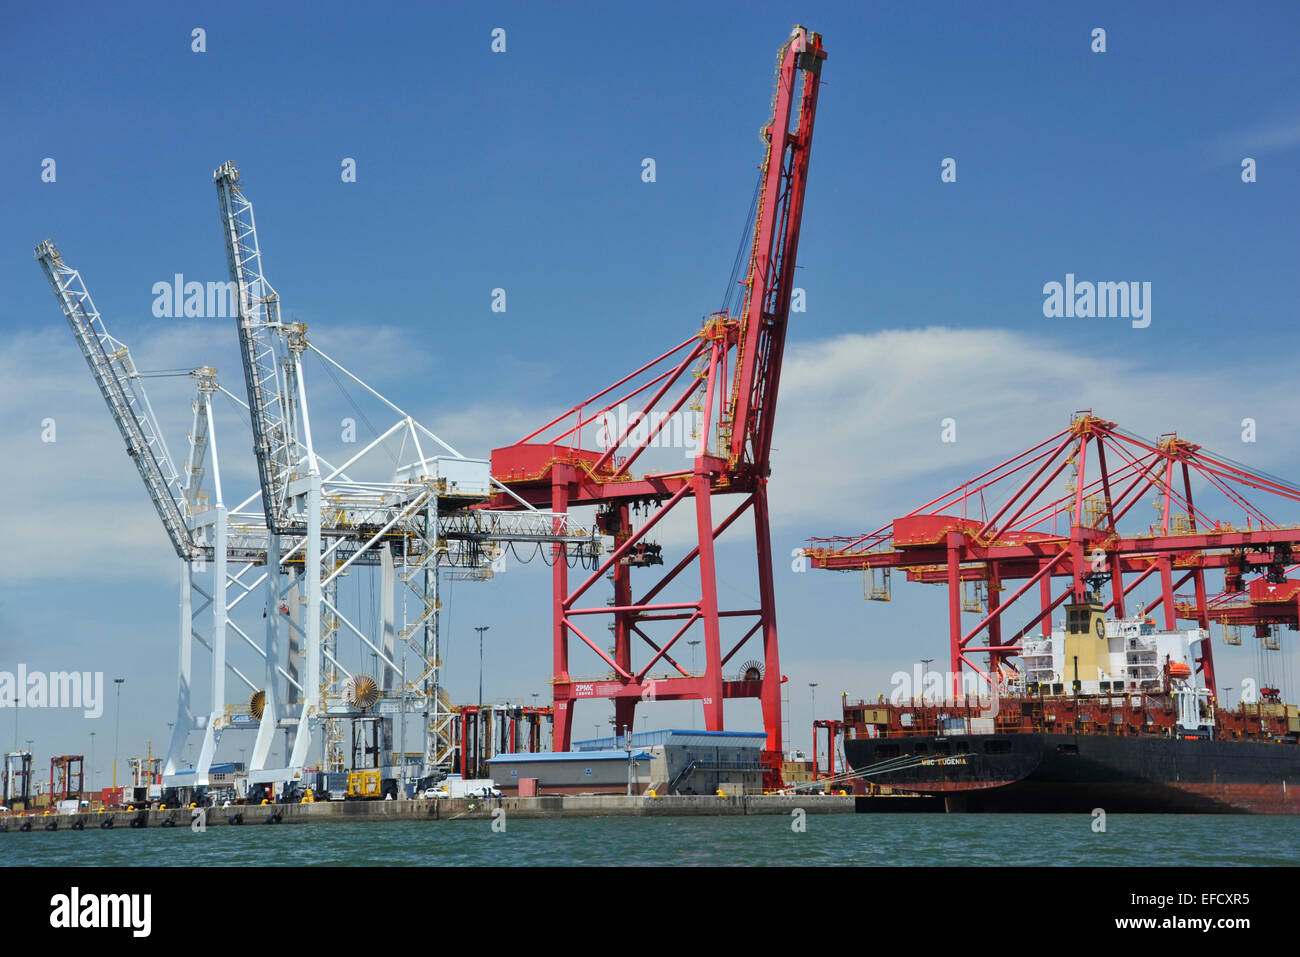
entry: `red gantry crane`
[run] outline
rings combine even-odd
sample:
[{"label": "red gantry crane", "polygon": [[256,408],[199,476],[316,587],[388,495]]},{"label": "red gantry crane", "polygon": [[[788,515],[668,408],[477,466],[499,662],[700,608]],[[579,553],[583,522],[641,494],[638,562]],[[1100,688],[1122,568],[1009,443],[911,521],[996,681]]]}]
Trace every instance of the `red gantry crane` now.
[{"label": "red gantry crane", "polygon": [[[767,495],[774,417],[793,283],[822,62],[826,57],[820,35],[797,26],[779,52],[771,120],[764,131],[767,146],[755,198],[748,273],[739,280],[740,253],[730,289],[744,288],[743,305],[736,316],[726,308],[707,317],[696,334],[511,445],[492,452],[492,474],[514,494],[498,494],[491,508],[518,508],[520,500],[561,513],[580,506],[595,506],[597,531],[614,539],[613,552],[597,558],[564,544],[553,545],[554,749],[571,747],[574,702],[587,699],[614,699],[617,730],[630,730],[638,701],[700,699],[707,729],[722,731],[724,698],[759,697],[767,735],[767,765],[778,767],[782,745],[780,683]],[[747,513],[753,524],[757,556],[757,601],[740,608],[721,607],[715,563],[715,540]],[[692,511],[692,548],[646,587],[633,588],[631,571],[664,564],[661,547],[648,536],[672,514]],[[646,448],[662,446],[669,431],[690,411],[698,416],[692,442],[696,449],[690,468],[633,473]],[[570,637],[594,651],[610,672],[590,681],[571,672]],[[704,671],[689,670],[682,662],[680,644],[702,633]],[[747,642],[758,636],[762,658],[723,673]],[[593,638],[593,622],[609,618],[614,644],[608,650]],[[608,604],[592,602],[592,589],[603,576],[612,580],[614,596]],[[665,601],[664,592],[698,576],[698,587],[680,601]],[[714,496],[739,497],[739,503],[718,522],[714,514]],[[647,660],[634,664],[634,638],[649,648]],[[585,434],[599,428],[598,448],[583,448]],[[591,565],[571,580],[570,573],[584,561]],[[654,668],[667,669],[666,677],[651,678]]]},{"label": "red gantry crane", "polygon": [[[1158,575],[1160,596],[1144,608],[1145,615],[1161,611],[1167,631],[1181,618],[1206,629],[1213,620],[1230,627],[1252,626],[1267,646],[1275,623],[1296,627],[1300,608],[1300,581],[1286,576],[1300,542],[1300,526],[1277,523],[1248,496],[1268,496],[1268,511],[1300,502],[1299,487],[1249,469],[1170,433],[1152,443],[1088,412],[1077,412],[1066,429],[867,535],[813,540],[805,551],[815,568],[860,572],[868,579],[867,598],[889,599],[888,572],[902,569],[909,580],[947,585],[950,658],[954,695],[964,666],[995,682],[1009,659],[1021,652],[1020,640],[1038,626],[1049,635],[1052,611],[1069,599],[1083,601],[1086,592],[1108,580],[1112,597],[1104,609],[1124,618],[1127,598],[1141,582]],[[1040,610],[1008,637],[1002,619],[1011,605],[1037,584]],[[1152,492],[1159,519],[1136,534],[1119,531],[1120,522]],[[1200,643],[1197,667],[1210,691],[1215,692],[1213,649],[1209,641]],[[1209,517],[1203,498],[1239,511],[1235,524]],[[1206,571],[1222,570],[1225,589],[1214,596],[1206,592]],[[963,610],[981,615],[973,628],[963,625]],[[1184,597],[1174,593],[1190,583],[1194,592]],[[1058,594],[1052,584],[1059,577],[1067,580]],[[985,655],[987,672],[974,659]],[[1193,484],[1204,490],[1194,502]],[[978,602],[966,591],[973,582]]]}]

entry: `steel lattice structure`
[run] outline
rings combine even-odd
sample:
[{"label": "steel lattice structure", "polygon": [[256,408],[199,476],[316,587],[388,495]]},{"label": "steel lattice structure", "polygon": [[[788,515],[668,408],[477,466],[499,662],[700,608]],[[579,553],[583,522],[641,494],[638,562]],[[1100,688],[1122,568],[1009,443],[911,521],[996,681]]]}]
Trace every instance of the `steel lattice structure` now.
[{"label": "steel lattice structure", "polygon": [[[576,700],[613,698],[618,729],[630,729],[638,701],[700,699],[707,729],[722,730],[724,698],[760,698],[770,761],[778,759],[782,747],[780,675],[767,496],[774,418],[791,297],[822,64],[826,56],[820,35],[797,26],[778,53],[776,85],[756,200],[743,306],[735,316],[725,309],[706,318],[699,332],[491,457],[494,477],[520,498],[563,517],[579,505],[597,508],[597,529],[613,539],[613,552],[575,584],[568,580],[573,553],[560,543],[553,547],[553,640],[554,749],[570,748]],[[714,541],[747,514],[755,535],[758,600],[755,607],[725,608],[718,595]],[[632,469],[676,417],[689,410],[700,416],[690,468],[637,474]],[[694,546],[664,574],[634,592],[630,569],[662,564],[661,549],[648,537],[673,511],[691,512]],[[607,675],[587,680],[570,669],[570,637],[575,637],[610,669]],[[704,672],[691,672],[677,656],[691,631],[703,632]],[[761,640],[761,658],[728,678],[723,671],[755,635]],[[591,638],[586,622],[609,615],[614,644],[608,651]],[[591,605],[592,588],[603,575],[613,580],[613,598],[605,605]],[[714,499],[724,495],[741,499],[719,522],[714,516]],[[604,424],[604,450],[584,448],[584,434]],[[740,639],[723,648],[722,624],[742,620]],[[664,601],[661,595],[672,584],[689,592],[682,601]],[[613,412],[630,404],[639,411],[613,428]],[[518,509],[518,501],[499,493],[492,508]],[[698,591],[680,577],[692,565],[698,578]],[[648,655],[639,665],[633,662],[634,638]],[[663,677],[651,675],[655,667],[668,668]],[[647,519],[633,524],[643,509]]]},{"label": "steel lattice structure", "polygon": [[[253,210],[232,162],[214,171],[228,265],[237,294],[239,343],[260,488],[231,507],[222,490],[212,397],[223,390],[210,367],[193,370],[197,386],[185,471],[175,469],[127,349],[109,335],[78,274],[64,265],[50,241],[36,251],[180,560],[181,606],[178,657],[178,713],[163,776],[165,785],[203,786],[227,729],[256,729],[248,780],[268,784],[299,780],[319,740],[326,765],[332,762],[333,723],[358,715],[343,691],[356,676],[338,654],[338,635],[353,634],[382,665],[380,712],[426,715],[425,771],[450,765],[451,712],[440,685],[437,630],[439,573],[482,579],[499,547],[510,542],[547,543],[554,556],[557,746],[570,745],[572,700],[584,696],[567,671],[567,638],[570,631],[595,648],[574,621],[585,613],[612,613],[617,645],[606,659],[619,680],[594,696],[613,697],[626,726],[641,696],[703,699],[708,728],[722,728],[724,697],[760,697],[772,753],[781,751],[779,675],[766,491],[774,416],[822,60],[821,38],[799,26],[782,48],[756,207],[744,303],[738,315],[714,313],[698,334],[572,411],[531,435],[487,461],[468,459],[309,342],[304,324],[281,321],[279,296],[265,276]],[[626,385],[624,400],[644,398],[646,416],[683,380],[670,412],[690,404],[702,413],[700,446],[690,469],[633,476],[629,469],[661,431],[625,429],[601,456],[581,450],[581,430],[615,403],[585,414]],[[399,416],[388,430],[337,467],[313,443],[303,357],[311,352]],[[757,608],[721,609],[718,601],[713,541],[748,511],[755,530],[760,598]],[[698,545],[639,599],[633,602],[629,567],[658,560],[644,536],[684,500],[693,498]],[[379,568],[382,615],[371,628],[347,619],[336,596],[341,577],[360,565]],[[697,622],[703,630],[707,666],[700,676],[685,670],[671,654],[672,646]],[[191,698],[194,642],[211,652],[211,710],[196,715]],[[656,596],[694,562],[700,570],[700,598],[692,603],[655,603]],[[571,524],[569,509],[579,505],[599,505],[596,530],[614,537],[614,552],[602,561],[598,535]],[[228,660],[227,639],[232,634],[256,651],[265,673],[251,678]],[[236,624],[231,611],[260,595],[265,611],[265,634],[259,638]],[[616,583],[614,605],[594,610],[574,604],[607,571]],[[755,634],[762,634],[763,656],[726,680],[722,669]],[[720,624],[733,617],[754,620],[739,642],[723,654]],[[634,674],[631,664],[632,634],[645,638],[656,654]],[[374,452],[400,440],[406,465],[374,465]],[[681,622],[671,639],[658,645],[643,631],[652,621]],[[741,502],[719,523],[711,516],[713,495],[739,495]],[[577,589],[567,587],[570,562],[601,566]],[[190,768],[181,767],[182,748],[194,732],[202,733],[199,758]],[[662,659],[678,673],[656,692],[648,670]],[[418,675],[398,674],[397,642],[418,662]],[[253,693],[247,705],[230,698],[227,673]],[[272,739],[285,733],[285,766],[271,767]],[[657,513],[636,530],[629,518],[643,506]]]},{"label": "steel lattice structure", "polygon": [[[281,322],[278,295],[263,274],[253,206],[243,195],[237,167],[229,161],[214,172],[226,242],[229,270],[238,294],[238,317],[239,337],[260,485],[265,492],[263,506],[268,527],[278,534],[283,532],[288,510],[286,497],[289,478],[297,464],[299,449],[295,421],[303,412],[294,406],[293,399],[297,394],[302,338]],[[291,340],[296,348],[284,348]]]},{"label": "steel lattice structure", "polygon": [[[285,771],[262,769],[263,752],[256,749],[249,780],[280,781],[284,772],[296,776],[307,763],[313,722],[357,716],[345,696],[345,686],[354,676],[340,661],[334,646],[341,630],[354,635],[383,663],[382,693],[393,697],[400,669],[396,659],[397,640],[417,660],[420,674],[399,691],[396,714],[411,710],[426,716],[425,773],[450,764],[452,718],[441,686],[437,626],[439,568],[482,569],[491,561],[490,547],[508,541],[565,541],[575,548],[588,547],[591,536],[571,531],[565,518],[528,507],[513,522],[503,523],[468,509],[492,490],[486,461],[469,459],[309,342],[305,324],[281,322],[278,295],[265,278],[252,203],[245,197],[236,165],[229,161],[214,172],[231,276],[238,292],[240,341],[268,540],[268,565],[273,583],[286,571],[287,588],[272,597],[277,607],[291,591],[299,596],[304,620],[287,622],[303,641],[306,667],[292,753]],[[318,454],[313,441],[302,356],[310,350],[401,417],[396,423],[342,464],[334,468]],[[333,591],[352,565],[377,555],[384,615],[374,638],[343,614]],[[400,439],[408,463],[376,475],[375,451],[392,439]],[[278,709],[274,675],[268,674],[260,726],[275,727]],[[403,625],[395,621],[397,582],[403,583]],[[282,540],[287,533],[297,537],[292,545]]]},{"label": "steel lattice structure", "polygon": [[60,304],[102,395],[121,431],[124,441],[178,555],[185,559],[193,554],[194,547],[178,503],[182,480],[174,464],[127,347],[110,335],[79,273],[65,263],[51,239],[36,247],[35,254]]},{"label": "steel lattice structure", "polygon": [[[1300,541],[1300,525],[1279,523],[1269,516],[1275,506],[1293,509],[1300,500],[1300,487],[1255,471],[1172,434],[1150,442],[1086,411],[1075,414],[1069,427],[867,535],[810,540],[805,552],[814,567],[882,576],[901,569],[910,580],[947,585],[950,660],[956,694],[958,673],[968,667],[996,686],[1004,663],[1021,652],[1020,640],[1041,625],[1043,636],[1050,634],[1052,612],[1070,598],[1081,602],[1087,592],[1108,582],[1112,596],[1105,610],[1125,617],[1127,596],[1150,576],[1158,576],[1161,594],[1143,610],[1149,615],[1159,609],[1170,631],[1181,617],[1207,629],[1210,622],[1255,626],[1261,635],[1271,622],[1295,623],[1300,606],[1300,582],[1285,577]],[[1037,584],[1038,612],[1008,636],[1003,629],[1003,615]],[[1147,495],[1153,495],[1159,519],[1138,531],[1123,531],[1119,525]],[[980,583],[987,593],[977,625],[963,625],[964,583]],[[1211,692],[1216,688],[1212,645],[1204,641],[1196,665]],[[1231,507],[1240,514],[1235,523],[1212,517],[1203,500],[1213,498],[1216,508]],[[1206,572],[1223,571],[1223,592],[1207,593]],[[1175,591],[1190,583],[1194,593],[1180,598]],[[1052,584],[1059,577],[1067,580],[1058,594]],[[1261,494],[1269,500],[1268,512],[1256,502]],[[987,671],[972,659],[985,654]],[[1002,502],[990,515],[986,501]],[[1200,499],[1192,495],[1198,482],[1203,489]]]},{"label": "steel lattice structure", "polygon": [[[470,510],[469,506],[486,501],[493,488],[486,460],[468,459],[308,341],[305,324],[280,322],[278,296],[264,277],[252,205],[238,187],[238,169],[229,162],[215,172],[229,262],[239,301],[238,329],[248,403],[220,387],[210,366],[192,371],[197,387],[185,469],[176,469],[128,348],[110,335],[82,280],[47,239],[35,252],[181,562],[177,716],[163,773],[166,786],[204,786],[226,730],[256,730],[247,776],[252,783],[271,785],[300,780],[319,742],[325,767],[342,761],[336,722],[362,716],[346,699],[346,686],[359,673],[340,660],[339,635],[354,635],[383,666],[376,714],[420,714],[425,720],[424,773],[451,766],[455,744],[450,703],[442,686],[437,635],[439,573],[484,580],[505,542],[562,542],[577,552],[594,547],[590,532],[570,529],[566,518],[524,505],[514,514]],[[337,467],[315,450],[302,358],[310,352],[401,418]],[[220,391],[248,411],[260,489],[231,507],[222,486],[213,398]],[[378,622],[353,622],[340,608],[337,587],[350,570],[365,566],[379,569],[381,614]],[[199,715],[193,704],[194,642],[211,653],[209,712]],[[227,639],[233,636],[252,648],[264,666],[262,675],[249,676],[230,660]],[[251,598],[264,607],[265,635],[254,637],[231,613]],[[398,443],[406,464],[374,463],[387,443]],[[202,734],[197,761],[183,768],[182,752],[191,734]],[[273,767],[272,749],[278,733],[285,734],[286,761]],[[227,675],[240,682],[240,694],[231,695]],[[406,674],[405,662],[414,659],[414,674]]]}]

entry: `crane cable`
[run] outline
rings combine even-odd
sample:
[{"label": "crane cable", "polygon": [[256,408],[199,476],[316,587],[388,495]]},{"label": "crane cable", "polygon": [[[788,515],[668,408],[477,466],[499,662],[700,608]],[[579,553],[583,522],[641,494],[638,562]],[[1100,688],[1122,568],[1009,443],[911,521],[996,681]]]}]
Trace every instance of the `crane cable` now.
[{"label": "crane cable", "polygon": [[752,246],[752,234],[763,177],[761,169],[756,180],[750,205],[722,302],[721,312],[729,313],[737,297],[741,270],[747,266],[744,259],[746,248]]},{"label": "crane cable", "polygon": [[[820,779],[814,782],[807,782],[794,785],[783,790],[796,792],[802,789],[810,789],[823,788],[828,785],[849,783],[856,780],[861,780],[874,775],[906,770],[922,766],[929,760],[933,760],[932,756],[914,755],[909,754],[879,762],[867,767]],[[899,785],[900,789],[907,790],[906,785]]]},{"label": "crane cable", "polygon": [[[322,360],[318,360],[327,373],[339,392],[370,431],[371,435],[377,438],[380,434],[350,393],[345,388],[332,367]],[[398,464],[397,457],[389,447],[386,441],[381,446],[394,464]]]}]

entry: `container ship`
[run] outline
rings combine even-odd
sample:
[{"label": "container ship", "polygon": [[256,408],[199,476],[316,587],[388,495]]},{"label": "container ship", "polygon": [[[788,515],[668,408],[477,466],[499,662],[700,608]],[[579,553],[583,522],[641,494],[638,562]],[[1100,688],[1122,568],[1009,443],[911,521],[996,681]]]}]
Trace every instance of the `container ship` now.
[{"label": "container ship", "polygon": [[1066,607],[1066,619],[1048,636],[1023,642],[1021,668],[1002,671],[990,696],[844,703],[844,756],[861,790],[899,792],[941,798],[947,811],[992,812],[1150,812],[1300,814],[1300,711],[1268,686],[1233,710],[1221,709],[1209,690],[1195,685],[1193,664],[1198,643],[1211,640],[1207,629],[1159,630],[1148,617],[1107,618],[1096,595]]}]

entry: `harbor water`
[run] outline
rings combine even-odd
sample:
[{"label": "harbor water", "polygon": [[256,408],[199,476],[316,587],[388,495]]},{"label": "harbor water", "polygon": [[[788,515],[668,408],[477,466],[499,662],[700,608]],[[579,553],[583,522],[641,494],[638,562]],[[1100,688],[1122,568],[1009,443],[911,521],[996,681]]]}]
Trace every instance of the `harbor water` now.
[{"label": "harbor water", "polygon": [[493,820],[353,822],[211,827],[200,833],[181,826],[173,828],[11,832],[0,834],[0,866],[208,866],[257,864],[261,866],[545,866],[549,865],[718,866],[1291,866],[1300,856],[1300,818],[1205,815],[1109,815],[1101,832],[1091,815],[1065,814],[904,814],[792,815],[522,819]]}]

